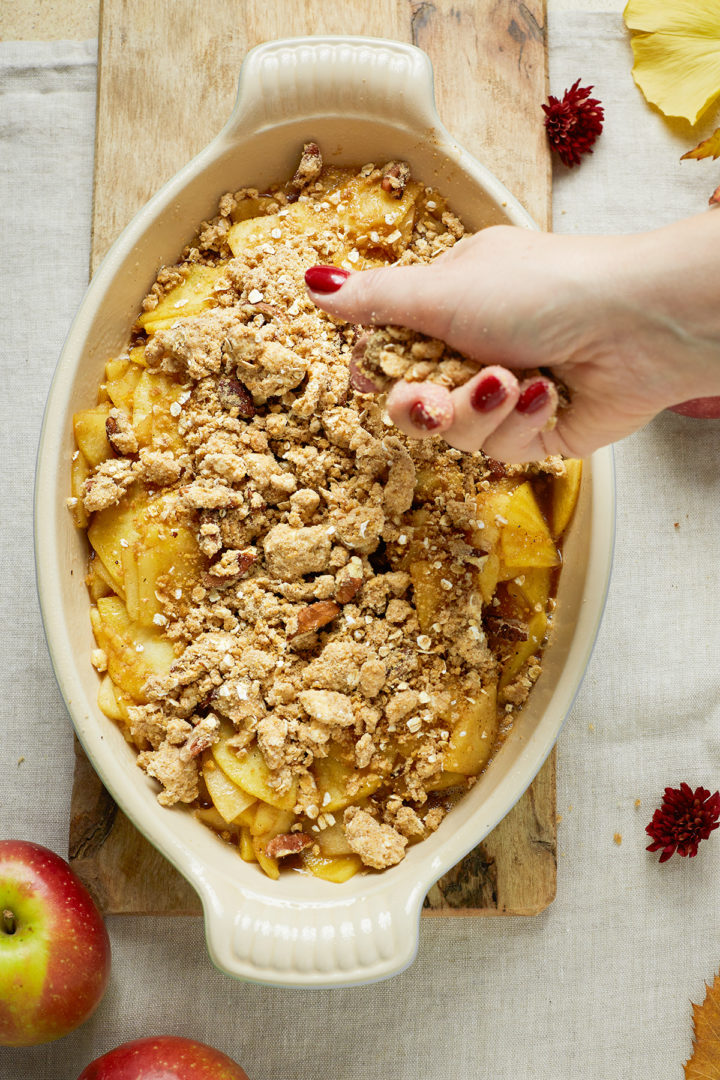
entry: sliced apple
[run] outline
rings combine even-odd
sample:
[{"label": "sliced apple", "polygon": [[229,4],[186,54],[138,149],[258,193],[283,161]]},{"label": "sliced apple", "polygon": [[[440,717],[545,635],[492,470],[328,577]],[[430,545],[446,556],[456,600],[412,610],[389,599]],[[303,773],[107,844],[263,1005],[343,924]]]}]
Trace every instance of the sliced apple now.
[{"label": "sliced apple", "polygon": [[75,525],[79,528],[86,528],[89,520],[88,515],[84,508],[82,500],[83,487],[92,470],[82,451],[77,449],[73,455],[71,463],[71,493],[76,502],[72,506],[71,511]]},{"label": "sliced apple", "polygon": [[467,775],[459,772],[451,772],[444,770],[426,785],[426,789],[433,792],[444,791],[452,788],[461,787],[465,787],[467,782]]},{"label": "sliced apple", "polygon": [[397,240],[389,239],[399,232],[403,249],[409,243],[415,218],[417,198],[423,188],[416,182],[408,182],[400,199],[385,191],[377,181],[370,182],[367,178],[355,176],[340,190],[340,202],[338,206],[338,216],[348,237],[352,239],[361,247],[381,247],[397,252]]},{"label": "sliced apple", "polygon": [[96,611],[100,620],[96,633],[100,647],[104,648],[108,658],[108,672],[114,683],[137,702],[144,704],[147,700],[143,692],[144,686],[150,676],[166,674],[175,660],[174,650],[170,642],[161,636],[158,630],[144,627],[129,618],[124,602],[116,596],[98,598]]},{"label": "sliced apple", "polygon": [[[378,773],[358,771],[351,766],[330,756],[323,758],[316,758],[313,767],[318,786],[319,804],[324,812],[334,812],[371,795],[380,787],[382,780]],[[351,780],[358,782],[357,787],[354,781],[351,794],[349,788]]]},{"label": "sliced apple", "polygon": [[231,214],[233,222],[239,222],[262,216],[267,216],[277,209],[278,203],[270,196],[265,196],[261,195],[253,196],[248,195],[238,201]]},{"label": "sliced apple", "polygon": [[341,883],[348,880],[362,869],[362,862],[359,856],[354,854],[334,857],[317,856],[305,851],[303,855],[303,865],[313,876],[337,883]]},{"label": "sliced apple", "polygon": [[114,406],[129,414],[132,412],[134,391],[142,373],[142,368],[128,359],[109,361],[106,365],[106,391]]},{"label": "sliced apple", "polygon": [[114,456],[112,448],[107,437],[106,421],[113,404],[109,401],[79,412],[73,415],[73,427],[75,439],[78,447],[90,466],[94,468],[109,458]]},{"label": "sliced apple", "polygon": [[168,292],[153,310],[143,313],[138,320],[138,324],[150,335],[169,326],[179,319],[197,315],[208,308],[216,306],[217,300],[214,294],[214,288],[225,272],[226,264],[222,263],[215,266],[208,266],[201,264],[192,264],[188,267],[184,281]]},{"label": "sliced apple", "polygon": [[182,395],[183,389],[180,383],[165,373],[143,370],[134,389],[133,398],[132,423],[140,446],[149,446],[160,437],[164,436],[166,445],[173,449],[183,449],[183,441],[178,429],[178,418],[172,415],[171,407]]},{"label": "sliced apple", "polygon": [[119,709],[114,689],[114,685],[109,675],[105,675],[102,680],[98,692],[98,705],[103,713],[111,719],[117,722],[122,722],[124,718],[123,712]]},{"label": "sliced apple", "polygon": [[421,631],[425,634],[437,619],[438,613],[448,602],[448,596],[441,587],[442,572],[435,569],[429,560],[419,560],[409,563],[409,571],[413,586],[413,596]]},{"label": "sliced apple", "polygon": [[500,692],[515,679],[529,658],[539,651],[542,647],[547,629],[547,616],[545,610],[531,614],[528,624],[528,640],[517,643],[508,656],[503,665],[499,686]]},{"label": "sliced apple", "polygon": [[344,827],[340,822],[336,822],[334,825],[321,830],[317,835],[317,842],[321,850],[322,855],[329,858],[351,854],[352,850],[348,843]]},{"label": "sliced apple", "polygon": [[115,591],[124,594],[123,550],[133,547],[139,536],[135,523],[138,491],[127,493],[118,505],[109,507],[94,514],[88,530],[88,539],[105,568]]},{"label": "sliced apple", "polygon": [[251,835],[255,837],[264,837],[266,841],[278,835],[288,832],[295,821],[295,817],[292,811],[281,809],[262,802],[257,805],[253,821],[250,827]]},{"label": "sliced apple", "polygon": [[230,724],[223,726],[220,739],[212,748],[213,755],[217,763],[229,779],[244,791],[258,799],[280,809],[290,810],[295,806],[297,787],[295,782],[288,792],[279,793],[270,786],[271,773],[257,744],[253,744],[250,749],[239,754],[228,744],[228,740],[235,733]]},{"label": "sliced apple", "polygon": [[582,459],[567,459],[565,463],[566,469],[565,475],[554,479],[552,491],[552,532],[555,539],[559,538],[563,533],[569,524],[575,509],[579,495],[582,477]]},{"label": "sliced apple", "polygon": [[316,231],[324,215],[322,211],[316,212],[305,202],[296,202],[279,213],[238,220],[228,231],[227,240],[233,253],[236,257],[245,252],[254,250],[263,244],[274,242],[273,232],[280,230],[282,236],[307,236],[310,231]]},{"label": "sliced apple", "polygon": [[516,572],[507,587],[508,594],[522,606],[532,612],[539,608],[546,611],[550,593],[551,579],[551,569],[546,567],[531,567],[529,568],[515,568]]},{"label": "sliced apple", "polygon": [[226,823],[235,822],[239,815],[256,803],[254,796],[238,788],[217,765],[213,757],[208,757],[203,766],[203,776],[210,796],[216,808]]},{"label": "sliced apple", "polygon": [[552,567],[560,564],[560,556],[541,511],[529,482],[525,482],[517,487],[508,498],[504,515],[500,516],[506,520],[500,522],[500,533],[499,552],[504,563],[508,566],[523,568],[528,567]]},{"label": "sliced apple", "polygon": [[253,863],[258,861],[253,845],[253,839],[250,833],[249,827],[243,826],[240,831],[239,848],[239,852],[242,859],[246,862]]},{"label": "sliced apple", "polygon": [[449,745],[443,756],[443,770],[447,773],[461,774],[465,776],[474,776],[480,773],[489,759],[497,734],[498,727],[497,710],[497,682],[491,682],[484,686],[485,693],[479,693],[472,699],[458,695],[456,706],[450,706],[447,717],[453,723]]}]

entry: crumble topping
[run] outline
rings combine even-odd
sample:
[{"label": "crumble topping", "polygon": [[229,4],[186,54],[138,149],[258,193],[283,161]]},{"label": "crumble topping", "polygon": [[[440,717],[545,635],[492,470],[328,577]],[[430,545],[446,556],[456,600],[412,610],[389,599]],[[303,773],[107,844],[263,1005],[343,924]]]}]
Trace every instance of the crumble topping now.
[{"label": "crumble topping", "polygon": [[[368,386],[385,390],[398,378],[431,380],[456,387],[476,373],[477,367],[439,342],[393,326],[369,332],[336,322],[306,299],[302,278],[307,267],[329,260],[352,266],[432,261],[465,232],[439,195],[413,181],[405,162],[366,166],[358,174],[324,168],[318,145],[307,143],[292,181],[265,194],[248,187],[221,197],[218,216],[205,224],[177,267],[163,268],[144,303],[134,340],[148,379],[165,380],[164,418],[149,439],[134,413],[115,406],[108,411],[105,432],[115,455],[89,470],[80,494],[87,514],[120,513],[127,500],[138,496],[152,525],[184,529],[193,542],[192,572],[181,572],[181,555],[154,580],[152,623],[174,647],[174,659],[143,682],[141,696],[127,706],[127,731],[139,750],[138,765],[161,783],[160,804],[201,803],[205,791],[201,768],[212,747],[223,741],[240,763],[257,747],[272,797],[290,799],[297,829],[286,826],[263,849],[270,859],[301,853],[327,829],[344,829],[347,849],[368,867],[382,869],[403,859],[406,847],[438,828],[452,800],[439,783],[463,708],[496,690],[503,652],[529,633],[504,611],[484,616],[483,576],[489,555],[477,520],[477,496],[501,478],[565,471],[560,458],[531,470],[452,450],[439,437],[414,442],[389,427],[381,398],[367,395]],[[213,280],[199,310],[163,317],[164,306],[178,291]],[[504,688],[502,705],[519,706],[540,670],[531,662]],[[338,818],[317,804],[333,788],[322,768],[340,767],[345,788]],[[379,224],[363,229],[362,198],[373,200],[378,190],[393,202]],[[237,244],[235,229],[263,227],[272,222],[259,241]],[[474,775],[451,770],[455,791],[472,786]],[[97,649],[95,665],[105,671],[108,659]]]}]

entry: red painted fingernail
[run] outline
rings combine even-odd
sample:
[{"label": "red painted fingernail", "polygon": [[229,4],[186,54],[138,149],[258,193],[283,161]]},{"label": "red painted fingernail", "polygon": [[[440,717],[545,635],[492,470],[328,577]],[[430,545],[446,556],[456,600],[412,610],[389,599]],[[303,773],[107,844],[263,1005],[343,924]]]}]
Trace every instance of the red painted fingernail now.
[{"label": "red painted fingernail", "polygon": [[310,267],[305,273],[305,283],[310,290],[323,294],[333,293],[340,289],[349,276],[349,271],[333,266],[321,266]]},{"label": "red painted fingernail", "polygon": [[533,414],[539,411],[546,406],[550,398],[549,390],[546,384],[540,380],[529,385],[521,394],[515,407],[516,411],[522,414]]},{"label": "red painted fingernail", "polygon": [[432,430],[436,428],[440,425],[440,419],[429,411],[423,402],[417,400],[409,407],[409,415],[410,419],[414,425],[424,430]]},{"label": "red painted fingernail", "polygon": [[490,375],[480,381],[475,387],[471,394],[471,405],[477,412],[486,413],[498,407],[507,397],[507,389],[496,376]]}]

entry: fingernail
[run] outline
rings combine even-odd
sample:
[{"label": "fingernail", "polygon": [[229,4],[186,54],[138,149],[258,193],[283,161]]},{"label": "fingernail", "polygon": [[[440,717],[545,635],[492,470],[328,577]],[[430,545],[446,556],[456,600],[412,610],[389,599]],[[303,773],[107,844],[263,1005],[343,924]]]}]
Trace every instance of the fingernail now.
[{"label": "fingernail", "polygon": [[335,293],[349,277],[349,271],[333,266],[321,266],[310,267],[305,273],[305,284],[312,291],[323,294]]},{"label": "fingernail", "polygon": [[546,383],[540,381],[529,384],[521,394],[515,407],[516,411],[526,415],[536,413],[546,406],[550,397],[549,391]]},{"label": "fingernail", "polygon": [[417,400],[409,407],[409,417],[414,425],[424,430],[432,430],[437,428],[440,424],[440,419],[429,411],[423,402]]},{"label": "fingernail", "polygon": [[471,405],[477,412],[486,413],[498,407],[507,397],[507,390],[500,380],[495,376],[489,374],[476,385],[471,394]]}]

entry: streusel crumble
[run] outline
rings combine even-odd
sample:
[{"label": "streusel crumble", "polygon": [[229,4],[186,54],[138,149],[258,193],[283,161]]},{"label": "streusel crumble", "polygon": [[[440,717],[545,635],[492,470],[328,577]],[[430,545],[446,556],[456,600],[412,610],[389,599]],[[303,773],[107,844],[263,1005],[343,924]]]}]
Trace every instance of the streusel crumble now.
[{"label": "streusel crumble", "polygon": [[352,268],[431,261],[463,236],[463,226],[438,193],[416,181],[403,161],[353,170],[324,166],[318,145],[308,143],[292,180],[263,192],[248,188],[221,197],[218,216],[204,223],[176,266],[163,268],[145,301],[127,353],[109,362],[97,405],[76,415],[72,510],[92,545],[88,577],[97,647],[91,661],[102,675],[99,704],[138,749],[138,765],[160,783],[160,804],[183,803],[274,878],[281,862],[338,882],[364,867],[382,869],[401,861],[408,845],[427,837],[484,768],[537,677],[560,556],[557,544],[577,495],[580,465],[553,459],[534,469],[505,468],[479,454],[460,454],[439,439],[408,440],[390,425],[380,397],[355,389],[370,344],[370,374],[400,377],[377,346],[402,340],[425,376],[462,382],[469,362],[401,331],[369,332],[331,320],[305,297],[303,271],[320,262]]}]

